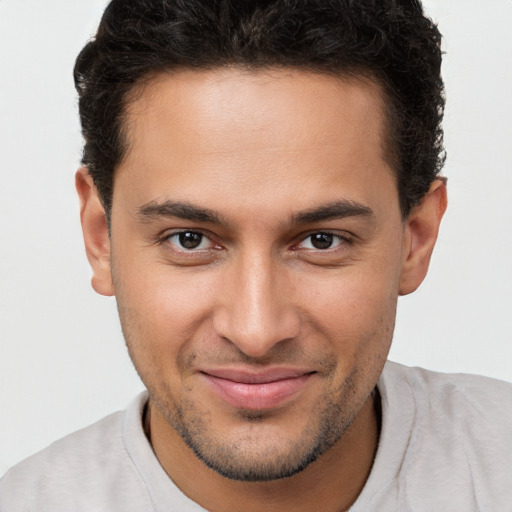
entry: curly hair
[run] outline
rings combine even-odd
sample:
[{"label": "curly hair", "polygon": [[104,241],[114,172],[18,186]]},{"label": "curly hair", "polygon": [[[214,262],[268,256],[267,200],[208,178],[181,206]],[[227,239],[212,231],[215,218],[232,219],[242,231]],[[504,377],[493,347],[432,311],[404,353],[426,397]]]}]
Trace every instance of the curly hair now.
[{"label": "curly hair", "polygon": [[441,75],[441,35],[436,26],[424,13],[419,0],[113,0],[105,10],[96,35],[83,49],[76,60],[74,78],[79,97],[79,111],[85,142],[82,163],[87,166],[100,195],[108,217],[111,211],[114,174],[126,151],[126,142],[123,132],[124,117],[130,93],[146,78],[158,72],[170,72],[174,69],[209,69],[233,65],[254,69],[269,67],[289,67],[344,76],[366,76],[381,85],[386,99],[386,147],[396,175],[401,210],[404,217],[422,199],[444,164],[442,120],[444,109],[444,87]]}]

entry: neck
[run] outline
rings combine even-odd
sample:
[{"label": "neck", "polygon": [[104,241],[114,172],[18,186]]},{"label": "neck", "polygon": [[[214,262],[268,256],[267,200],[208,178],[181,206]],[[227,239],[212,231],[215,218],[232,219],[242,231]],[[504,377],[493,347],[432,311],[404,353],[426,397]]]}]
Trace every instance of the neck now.
[{"label": "neck", "polygon": [[318,510],[318,504],[322,502],[322,510],[326,512],[337,512],[348,510],[362,490],[371,470],[378,442],[380,423],[380,397],[377,391],[368,398],[354,420],[337,443],[301,472],[291,477],[267,482],[239,482],[222,477],[201,462],[160,414],[157,408],[149,404],[144,419],[144,429],[163,468],[178,487],[190,498],[206,509],[215,512],[276,512],[284,510],[305,511]]}]

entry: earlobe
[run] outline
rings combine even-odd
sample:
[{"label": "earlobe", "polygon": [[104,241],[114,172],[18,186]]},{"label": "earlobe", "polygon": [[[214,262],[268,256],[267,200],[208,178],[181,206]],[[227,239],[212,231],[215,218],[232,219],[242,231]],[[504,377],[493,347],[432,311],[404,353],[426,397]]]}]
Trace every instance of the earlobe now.
[{"label": "earlobe", "polygon": [[93,271],[92,286],[97,293],[108,296],[114,295],[114,290],[110,267],[110,242],[106,215],[97,190],[90,175],[86,167],[81,167],[77,172],[75,178],[76,189],[80,200],[80,216],[87,257]]},{"label": "earlobe", "polygon": [[437,237],[441,221],[447,206],[446,180],[437,178],[432,184],[426,196],[411,211],[405,222],[404,248],[402,268],[399,290],[400,295],[405,295],[411,293],[417,289],[427,274],[431,257]]}]

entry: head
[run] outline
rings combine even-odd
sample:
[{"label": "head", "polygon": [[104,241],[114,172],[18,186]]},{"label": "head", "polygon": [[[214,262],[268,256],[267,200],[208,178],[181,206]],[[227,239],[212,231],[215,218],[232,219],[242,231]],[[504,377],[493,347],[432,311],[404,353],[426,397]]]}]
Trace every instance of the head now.
[{"label": "head", "polygon": [[411,293],[425,276],[445,203],[444,184],[436,178],[442,162],[440,123],[443,107],[438,30],[422,13],[418,2],[380,1],[184,1],[114,0],[105,11],[97,36],[81,51],[75,70],[85,142],[84,167],[77,175],[86,248],[94,272],[93,285],[99,293],[116,296],[123,330],[132,359],[150,394],[155,423],[177,452],[181,443],[221,475],[240,480],[267,480],[292,476],[337,444],[363,410],[371,420],[370,398],[386,359],[393,334],[397,295]]}]

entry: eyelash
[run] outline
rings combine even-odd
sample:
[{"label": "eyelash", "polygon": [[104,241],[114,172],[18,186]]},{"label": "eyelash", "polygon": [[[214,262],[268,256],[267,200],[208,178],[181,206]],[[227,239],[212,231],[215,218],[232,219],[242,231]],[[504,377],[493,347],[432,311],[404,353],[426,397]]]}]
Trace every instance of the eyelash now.
[{"label": "eyelash", "polygon": [[[300,250],[299,245],[304,243],[309,239],[316,235],[332,237],[333,243],[338,242],[336,246],[323,249],[313,247],[309,248],[304,248],[305,251],[310,252],[331,254],[347,244],[352,244],[354,240],[347,234],[342,235],[329,231],[314,231],[305,235],[301,235],[299,241],[292,246],[291,250],[295,251]],[[166,234],[158,240],[159,245],[168,242],[171,246],[170,239],[177,238],[181,235],[188,234],[200,235],[202,238],[199,244],[202,244],[205,237],[214,246],[201,249],[190,248],[188,251],[186,247],[178,248],[173,247],[173,250],[181,254],[189,256],[206,253],[213,249],[218,250],[223,247],[213,241],[211,235],[205,233],[199,230],[181,230]]]},{"label": "eyelash", "polygon": [[305,249],[305,250],[313,252],[327,253],[331,253],[341,249],[339,248],[345,244],[349,244],[353,241],[346,235],[342,235],[338,234],[328,231],[315,231],[302,238],[298,245],[302,244],[309,240],[311,241],[310,243],[312,244],[312,236],[319,236],[328,237],[332,238],[333,245],[337,241],[337,245],[333,247],[329,247],[322,249],[313,247]]},{"label": "eyelash", "polygon": [[170,242],[173,238],[177,238],[181,235],[188,234],[200,235],[202,238],[200,244],[202,244],[205,239],[209,240],[213,246],[205,249],[198,249],[194,250],[194,248],[187,250],[187,248],[183,247],[180,249],[174,249],[175,251],[186,254],[191,254],[203,253],[212,249],[219,249],[222,247],[213,241],[211,236],[199,230],[187,229],[165,234],[158,242],[161,244],[168,242],[172,245]]}]

